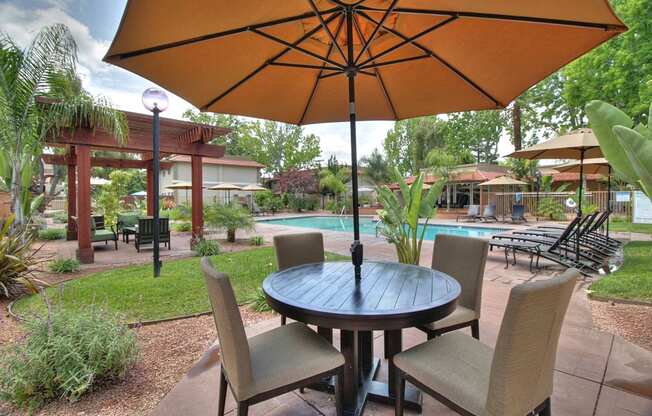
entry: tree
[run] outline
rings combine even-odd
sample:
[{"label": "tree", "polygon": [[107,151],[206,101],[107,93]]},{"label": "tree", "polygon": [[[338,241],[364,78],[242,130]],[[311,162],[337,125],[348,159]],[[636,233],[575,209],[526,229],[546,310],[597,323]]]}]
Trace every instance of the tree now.
[{"label": "tree", "polygon": [[444,147],[446,143],[446,122],[435,116],[430,116],[403,120],[396,122],[393,129],[388,132],[383,144],[389,165],[397,167],[401,172],[406,173],[415,174],[421,169],[425,167],[425,160],[426,156],[431,149],[438,147]]},{"label": "tree", "polygon": [[364,170],[364,173],[377,187],[390,181],[390,168],[387,159],[381,154],[377,148],[375,148],[371,155],[362,158],[360,162]]},{"label": "tree", "polygon": [[[32,196],[29,190],[47,134],[56,134],[61,128],[74,128],[80,125],[91,128],[102,128],[108,130],[121,142],[127,138],[127,125],[123,114],[113,110],[106,99],[93,97],[89,94],[66,94],[72,89],[62,88],[63,80],[76,80],[77,46],[69,30],[65,25],[53,25],[42,29],[26,49],[20,49],[11,38],[5,35],[0,35],[0,141],[11,169],[10,191],[12,208],[18,226],[27,220],[23,209],[27,195]],[[45,96],[50,99],[48,104],[39,103],[37,97]]]},{"label": "tree", "polygon": [[227,231],[227,242],[235,242],[237,229],[249,230],[253,229],[255,224],[251,213],[246,209],[234,203],[225,205],[219,204],[213,204],[206,207],[204,211],[204,216],[207,224],[223,229]]},{"label": "tree", "polygon": [[121,198],[127,195],[129,187],[129,183],[133,175],[126,171],[122,170],[114,170],[109,176],[111,183],[103,186],[102,187],[97,198],[97,204],[102,209],[106,224],[111,225],[117,225],[118,214],[121,208],[120,204]]},{"label": "tree", "polygon": [[183,114],[183,117],[193,122],[226,128],[230,130],[228,134],[214,138],[212,144],[226,145],[226,153],[230,155],[252,157],[254,156],[251,147],[251,123],[239,117],[233,115],[199,112],[188,108]]},{"label": "tree", "polygon": [[494,163],[498,157],[498,144],[501,135],[507,126],[506,119],[504,112],[497,110],[487,110],[483,111],[476,111],[456,113],[451,114],[447,123],[448,132],[447,143],[447,149],[451,154],[460,155],[461,160],[470,153],[474,155],[476,163]]}]

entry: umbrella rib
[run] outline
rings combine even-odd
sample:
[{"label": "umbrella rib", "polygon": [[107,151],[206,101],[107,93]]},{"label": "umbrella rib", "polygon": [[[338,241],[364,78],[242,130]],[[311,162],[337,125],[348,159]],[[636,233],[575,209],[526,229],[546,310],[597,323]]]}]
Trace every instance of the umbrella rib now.
[{"label": "umbrella rib", "polygon": [[[224,97],[264,69],[272,62],[282,57],[292,49],[287,47],[272,58],[265,62],[243,78],[230,87],[228,89],[205,105],[200,108],[205,111],[211,106]],[[297,45],[317,32],[321,29],[320,24],[306,33],[296,41],[293,44]],[[333,14],[325,21],[329,22],[336,18],[339,14]]]},{"label": "umbrella rib", "polygon": [[[323,72],[323,68],[317,75],[314,82],[310,95],[307,101],[298,124],[301,125],[304,120],[308,110],[309,109],[317,89],[317,87],[321,78]],[[335,37],[339,36],[345,20],[344,14],[342,14],[336,30]],[[327,58],[331,53],[333,48],[333,44],[330,44],[326,54]],[[324,67],[327,64],[323,64]]]},{"label": "umbrella rib", "polygon": [[424,55],[419,55],[410,57],[402,58],[394,60],[386,61],[379,63],[372,63],[368,65],[361,66],[360,69],[368,69],[391,65],[406,62],[423,59],[431,57],[427,54],[422,54]]},{"label": "umbrella rib", "polygon": [[[505,107],[505,105],[492,96],[476,83],[452,65],[436,54],[416,41],[411,41],[410,43],[422,51],[427,54],[454,73],[472,87],[494,103],[498,107]],[[408,38],[408,37],[400,32],[386,26],[383,26],[387,31],[404,40]],[[375,23],[378,23],[365,12],[359,11],[358,14]]]},{"label": "umbrella rib", "polygon": [[361,63],[360,66],[364,66],[370,62],[388,54],[416,40],[437,29],[450,23],[458,18],[457,16],[452,16],[447,19],[432,26],[402,41],[397,44],[390,47]]},{"label": "umbrella rib", "polygon": [[[318,54],[298,46],[295,44],[286,41],[277,37],[261,31],[257,29],[250,29],[251,32],[280,44],[314,58],[339,68],[340,69],[344,69],[344,66],[330,59],[323,57]],[[320,25],[319,27],[321,30],[322,28]]]},{"label": "umbrella rib", "polygon": [[[386,100],[389,106],[393,113],[394,119],[398,119],[398,116],[396,110],[387,90],[381,75],[377,68],[373,68],[380,86],[382,90]],[[358,22],[358,19],[354,17],[353,20],[354,26],[356,30],[357,34],[361,41],[366,43],[364,36]],[[367,54],[371,57],[371,53],[367,50]]]},{"label": "umbrella rib", "polygon": [[[136,50],[124,53],[120,53],[105,57],[104,60],[109,61],[115,59],[121,60],[161,51],[219,38],[249,31],[251,29],[259,29],[313,17],[314,12],[307,12],[302,14],[252,25],[245,26],[220,32],[213,33],[150,47]],[[324,14],[332,14],[341,10],[338,8],[331,8],[320,13]]]},{"label": "umbrella rib", "polygon": [[376,26],[372,32],[369,38],[365,41],[362,49],[358,55],[354,60],[353,65],[357,65],[358,62],[362,56],[367,51],[381,27],[384,25],[387,19],[397,5],[398,0],[393,0],[389,7],[385,12],[380,21]]},{"label": "umbrella rib", "polygon": [[[487,13],[459,11],[437,10],[406,8],[397,8],[392,12],[398,14],[419,14],[445,16],[452,16],[456,15],[460,17],[499,20],[514,21],[530,23],[534,23],[549,24],[590,28],[594,28],[604,30],[621,30],[625,28],[623,26],[610,24],[549,18],[526,16],[508,15]],[[375,11],[375,12],[384,11],[384,9],[365,6],[358,6],[358,10]]]},{"label": "umbrella rib", "polygon": [[[332,43],[336,48],[343,59],[346,63],[346,57],[335,37],[328,27],[318,9],[313,0],[307,0],[311,8],[318,19],[323,29],[326,33],[330,39]],[[328,58],[328,53],[327,56]]]},{"label": "umbrella rib", "polygon": [[299,68],[319,70],[328,70],[341,71],[341,69],[337,67],[330,66],[326,66],[312,65],[296,63],[280,62],[270,62],[270,66],[282,66],[286,67]]}]

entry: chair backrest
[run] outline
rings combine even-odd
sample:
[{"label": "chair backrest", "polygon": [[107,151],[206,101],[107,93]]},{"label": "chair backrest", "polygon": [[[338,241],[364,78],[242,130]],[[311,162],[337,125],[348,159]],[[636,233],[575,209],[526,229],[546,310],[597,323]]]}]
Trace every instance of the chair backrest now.
[{"label": "chair backrest", "polygon": [[467,215],[470,216],[479,216],[480,214],[480,206],[478,205],[469,205]]},{"label": "chair backrest", "polygon": [[520,205],[514,205],[513,204],[511,217],[514,219],[523,219],[525,214],[525,207],[526,206],[518,204]]},{"label": "chair backrest", "polygon": [[521,284],[512,288],[498,336],[491,370],[487,402],[488,413],[492,415],[525,415],[553,394],[553,373],[559,338],[563,321],[579,272],[575,269],[569,269],[559,276],[548,280]]},{"label": "chair backrest", "polygon": [[161,218],[159,218],[159,235],[166,234],[170,233],[169,232],[169,218],[165,217]]},{"label": "chair backrest", "polygon": [[496,206],[495,204],[492,204],[484,206],[483,217],[495,217],[496,215]]},{"label": "chair backrest", "polygon": [[575,234],[582,223],[585,219],[576,216],[569,224],[559,236],[555,242],[546,250],[552,252],[558,248],[562,244],[571,238]]},{"label": "chair backrest", "polygon": [[488,249],[488,241],[481,239],[451,235],[439,234],[436,238],[433,251],[432,268],[445,273],[456,279],[461,285],[461,293],[457,303],[467,308],[474,310],[479,318],[481,306],[482,285]]},{"label": "chair backrest", "polygon": [[138,221],[138,233],[141,238],[145,236],[153,236],[153,218],[139,218]]},{"label": "chair backrest", "polygon": [[274,236],[274,243],[279,271],[292,267],[304,264],[320,262],[324,262],[324,252],[323,237],[322,233],[312,232],[311,233],[291,234]]},{"label": "chair backrest", "polygon": [[602,212],[601,216],[595,221],[589,232],[599,232],[604,223],[608,220],[609,217],[611,212],[607,210],[607,211]]},{"label": "chair backrest", "polygon": [[232,389],[237,398],[243,399],[244,392],[249,387],[253,380],[253,376],[250,351],[244,327],[238,306],[229,278],[226,274],[216,271],[208,257],[204,257],[201,261],[201,268],[212,307],[220,348],[221,361]]},{"label": "chair backrest", "polygon": [[138,220],[139,214],[135,214],[123,213],[122,214],[118,214],[118,223],[123,227],[132,227],[138,224]]}]

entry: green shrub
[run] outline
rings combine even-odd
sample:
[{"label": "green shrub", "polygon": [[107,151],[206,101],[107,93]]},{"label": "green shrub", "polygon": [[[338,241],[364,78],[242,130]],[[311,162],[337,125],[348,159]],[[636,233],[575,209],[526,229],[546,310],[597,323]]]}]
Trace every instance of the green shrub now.
[{"label": "green shrub", "polygon": [[174,223],[172,227],[174,231],[181,232],[188,232],[192,230],[192,226],[190,222],[181,222],[179,223]]},{"label": "green shrub", "polygon": [[58,240],[66,238],[66,230],[59,228],[46,228],[48,229],[39,230],[38,235],[39,240]]},{"label": "green shrub", "polygon": [[563,204],[557,201],[551,197],[545,197],[540,200],[537,212],[537,216],[548,218],[552,220],[561,221],[566,219],[565,208]]},{"label": "green shrub", "polygon": [[250,239],[250,244],[254,246],[259,246],[263,245],[264,241],[264,237],[260,235],[255,235],[257,236],[252,236]]},{"label": "green shrub", "polygon": [[306,210],[307,211],[311,211],[316,210],[319,204],[318,199],[314,197],[310,197],[302,196],[294,194],[288,194],[288,207],[293,210],[299,212]]},{"label": "green shrub", "polygon": [[11,228],[15,218],[13,214],[9,216],[0,229],[0,297],[12,298],[27,293],[37,293],[40,285],[42,286],[46,284],[33,277],[33,270],[37,262],[36,256],[37,250],[30,249],[35,239],[36,233],[29,227],[18,227],[12,231]]},{"label": "green shrub", "polygon": [[135,333],[119,322],[118,317],[96,307],[90,307],[80,311],[69,311],[56,307],[45,317],[35,317],[25,323],[26,337],[24,342],[7,348],[0,363],[0,399],[19,407],[34,410],[48,402],[60,398],[76,401],[84,394],[97,388],[107,382],[122,378],[139,357]]},{"label": "green shrub", "polygon": [[49,263],[49,269],[54,273],[60,274],[77,272],[79,270],[80,264],[77,259],[69,258],[58,258]]},{"label": "green shrub", "polygon": [[167,210],[170,219],[178,221],[190,221],[192,214],[192,209],[189,203],[180,203],[175,207],[171,209]]},{"label": "green shrub", "polygon": [[68,217],[67,213],[59,211],[57,212],[55,212],[52,217],[53,218],[53,222],[58,223],[66,223],[68,219]]},{"label": "green shrub", "polygon": [[206,223],[211,226],[226,230],[228,242],[235,242],[237,229],[250,230],[255,226],[253,218],[249,210],[233,203],[224,205],[220,204],[213,204],[206,207],[204,211],[204,215]]},{"label": "green shrub", "polygon": [[266,298],[263,291],[261,287],[258,287],[254,293],[246,300],[245,304],[251,309],[258,312],[270,312],[274,310],[271,307],[267,302]]},{"label": "green shrub", "polygon": [[195,251],[196,255],[202,257],[218,255],[221,250],[219,245],[216,241],[201,239],[194,245],[193,250]]}]

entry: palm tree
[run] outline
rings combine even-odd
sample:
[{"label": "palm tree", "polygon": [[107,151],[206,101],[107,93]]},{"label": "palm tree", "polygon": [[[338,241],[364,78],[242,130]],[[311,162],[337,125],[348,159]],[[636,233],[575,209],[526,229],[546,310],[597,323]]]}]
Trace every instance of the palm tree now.
[{"label": "palm tree", "polygon": [[[28,214],[25,201],[31,199],[30,188],[34,171],[43,149],[46,136],[57,133],[60,129],[81,126],[108,130],[120,141],[125,141],[128,134],[126,120],[123,114],[113,109],[107,99],[93,97],[82,89],[76,74],[77,46],[67,26],[58,24],[41,29],[26,49],[21,49],[11,38],[4,34],[0,35],[0,143],[4,151],[5,166],[0,166],[0,171],[10,193],[16,225],[24,224]],[[48,97],[46,104],[39,97]]]},{"label": "palm tree", "polygon": [[360,161],[364,168],[365,175],[371,179],[377,187],[386,183],[390,180],[390,172],[389,165],[386,159],[376,148],[370,155],[361,159]]}]

